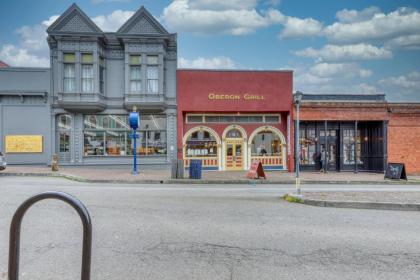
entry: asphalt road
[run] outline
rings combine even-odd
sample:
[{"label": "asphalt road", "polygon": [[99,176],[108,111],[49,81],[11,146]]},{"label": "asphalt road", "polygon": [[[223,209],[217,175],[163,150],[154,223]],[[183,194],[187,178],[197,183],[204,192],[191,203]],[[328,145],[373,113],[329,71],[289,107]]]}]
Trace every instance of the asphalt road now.
[{"label": "asphalt road", "polygon": [[[420,212],[409,212],[323,208],[287,203],[280,199],[281,195],[292,190],[292,186],[243,185],[205,186],[183,185],[154,185],[150,186],[86,184],[51,178],[0,177],[0,279],[6,279],[9,225],[13,214],[18,205],[31,195],[46,190],[61,190],[77,196],[89,209],[93,222],[93,232],[92,279],[104,280],[159,279],[367,279],[420,279]],[[81,224],[75,211],[61,202],[51,201],[42,201],[32,207],[23,220],[21,251],[21,280],[80,279],[81,247]],[[363,190],[405,190],[419,191],[420,187],[406,186],[318,186],[305,186],[306,190],[316,191],[365,189]]]}]

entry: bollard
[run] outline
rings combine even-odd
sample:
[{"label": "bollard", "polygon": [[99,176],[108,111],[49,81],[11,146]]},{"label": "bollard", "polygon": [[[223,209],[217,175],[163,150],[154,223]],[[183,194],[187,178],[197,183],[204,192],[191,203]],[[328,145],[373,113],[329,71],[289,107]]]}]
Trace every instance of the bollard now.
[{"label": "bollard", "polygon": [[48,199],[57,199],[65,202],[73,207],[78,212],[83,224],[83,242],[82,257],[81,280],[90,280],[91,255],[92,241],[92,226],[89,213],[85,206],[76,198],[66,193],[50,191],[35,195],[25,201],[16,211],[12,220],[10,230],[9,249],[8,280],[19,280],[19,261],[20,239],[20,233],[22,220],[26,212],[32,205],[41,200]]}]

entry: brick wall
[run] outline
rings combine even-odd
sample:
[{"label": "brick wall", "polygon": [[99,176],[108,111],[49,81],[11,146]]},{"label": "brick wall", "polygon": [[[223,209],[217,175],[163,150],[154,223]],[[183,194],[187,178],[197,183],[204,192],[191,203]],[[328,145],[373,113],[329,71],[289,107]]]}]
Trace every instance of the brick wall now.
[{"label": "brick wall", "polygon": [[409,106],[390,106],[391,111],[388,129],[388,162],[400,162],[405,164],[407,173],[410,174],[420,174],[420,105],[411,107]]},{"label": "brick wall", "polygon": [[376,120],[387,120],[388,115],[384,104],[368,104],[364,103],[360,104],[339,104],[336,103],[332,104],[326,104],[322,105],[312,104],[305,104],[301,107],[300,118],[301,120],[320,121],[328,120],[347,121],[353,121],[357,120],[361,121]]}]

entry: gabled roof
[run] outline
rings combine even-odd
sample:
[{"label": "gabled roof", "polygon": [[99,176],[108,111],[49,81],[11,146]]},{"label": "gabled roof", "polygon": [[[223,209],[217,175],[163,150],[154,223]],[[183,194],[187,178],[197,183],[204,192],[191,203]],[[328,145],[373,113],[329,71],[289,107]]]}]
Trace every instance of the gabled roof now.
[{"label": "gabled roof", "polygon": [[78,7],[74,2],[55,22],[51,24],[47,30],[47,33],[50,34],[79,33],[93,35],[102,35],[103,33],[101,29]]},{"label": "gabled roof", "polygon": [[167,30],[142,6],[116,33],[118,35],[126,35],[124,34],[131,35],[167,35],[169,34]]}]

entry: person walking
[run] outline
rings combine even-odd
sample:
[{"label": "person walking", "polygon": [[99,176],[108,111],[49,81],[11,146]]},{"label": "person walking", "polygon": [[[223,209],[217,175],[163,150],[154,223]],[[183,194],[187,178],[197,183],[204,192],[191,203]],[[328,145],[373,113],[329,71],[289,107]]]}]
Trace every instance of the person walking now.
[{"label": "person walking", "polygon": [[321,158],[320,156],[321,167],[320,172],[324,172],[325,174],[326,170],[326,152],[324,147],[322,147],[321,150]]}]

